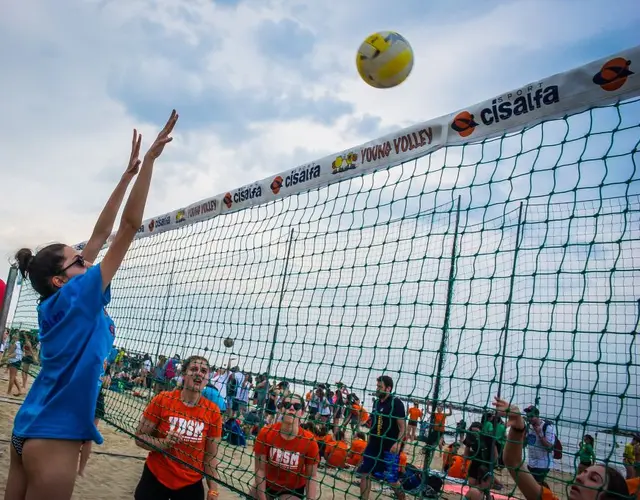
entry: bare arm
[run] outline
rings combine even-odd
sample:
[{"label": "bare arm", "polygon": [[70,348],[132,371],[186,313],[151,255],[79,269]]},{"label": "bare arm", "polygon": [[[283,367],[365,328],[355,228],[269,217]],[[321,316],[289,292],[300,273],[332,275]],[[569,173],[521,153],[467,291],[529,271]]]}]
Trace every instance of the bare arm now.
[{"label": "bare arm", "polygon": [[168,450],[181,441],[182,437],[178,434],[170,431],[165,438],[154,437],[153,435],[156,429],[156,424],[152,422],[143,416],[140,420],[136,433],[136,437],[135,441],[137,446],[148,451]]},{"label": "bare arm", "polygon": [[127,169],[121,178],[108,200],[97,221],[90,238],[82,252],[85,259],[92,263],[96,259],[100,250],[112,232],[116,216],[119,210],[126,192],[129,184],[138,171],[140,163],[139,154],[142,136],[137,134],[137,130],[134,129],[133,133],[131,153]]},{"label": "bare arm", "polygon": [[525,438],[526,430],[525,422],[518,408],[502,400],[496,399],[494,404],[500,414],[507,414],[510,427],[506,443],[505,442],[503,453],[503,461],[514,481],[526,500],[536,500],[542,497],[542,488],[536,481],[529,471],[523,459],[523,442]]},{"label": "bare arm", "polygon": [[266,467],[265,463],[266,457],[263,455],[255,455],[255,475],[257,499],[260,500],[266,500]]},{"label": "bare arm", "polygon": [[205,453],[204,471],[207,476],[206,480],[209,491],[217,491],[217,485],[215,480],[219,481],[219,477],[217,468],[218,464],[217,456],[220,439],[218,438],[207,438],[206,442]]},{"label": "bare arm", "polygon": [[165,126],[145,156],[140,171],[129,196],[123,212],[119,228],[114,239],[101,264],[103,289],[107,288],[125,256],[141,224],[151,181],[154,163],[163,151],[165,145],[171,141],[170,133],[173,129],[178,118],[177,114],[174,110]]},{"label": "bare arm", "polygon": [[157,425],[144,417],[141,418],[136,431],[136,438],[135,442],[137,446],[148,451],[153,451],[158,448],[162,449],[164,446],[164,440],[160,438],[154,437],[152,435],[155,431]]},{"label": "bare arm", "polygon": [[318,500],[320,496],[320,491],[318,482],[316,478],[317,476],[318,464],[313,464],[315,465],[310,466],[308,470],[309,479],[308,481],[307,496],[309,500]]}]

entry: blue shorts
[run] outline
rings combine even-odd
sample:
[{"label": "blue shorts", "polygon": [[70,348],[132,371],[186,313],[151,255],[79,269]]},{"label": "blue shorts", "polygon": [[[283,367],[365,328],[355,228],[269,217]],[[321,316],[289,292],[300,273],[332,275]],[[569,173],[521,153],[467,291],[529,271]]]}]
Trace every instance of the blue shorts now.
[{"label": "blue shorts", "polygon": [[357,471],[357,474],[364,475],[383,476],[385,472],[386,468],[385,462],[382,457],[374,457],[366,454],[366,450],[363,456],[362,461]]}]

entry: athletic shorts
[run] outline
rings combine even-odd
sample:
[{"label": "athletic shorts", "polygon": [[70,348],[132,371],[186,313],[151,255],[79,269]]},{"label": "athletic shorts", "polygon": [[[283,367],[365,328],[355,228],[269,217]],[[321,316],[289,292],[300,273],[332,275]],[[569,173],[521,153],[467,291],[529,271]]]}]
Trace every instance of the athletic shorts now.
[{"label": "athletic shorts", "polygon": [[29,356],[24,356],[22,360],[22,364],[24,364],[29,365],[34,363],[34,361],[33,357]]},{"label": "athletic shorts", "polygon": [[267,487],[266,490],[266,494],[267,498],[272,497],[277,498],[284,495],[288,495],[296,497],[302,500],[306,497],[306,487],[303,487],[290,490],[288,489],[279,489]]},{"label": "athletic shorts", "polygon": [[409,426],[413,427],[417,427],[418,423],[417,421],[413,420],[409,420],[408,423]]},{"label": "athletic shorts", "polygon": [[136,488],[134,495],[135,500],[202,500],[206,497],[202,480],[200,480],[195,483],[176,490],[169,489],[161,483],[145,464],[140,480]]},{"label": "athletic shorts", "polygon": [[379,476],[384,474],[386,469],[386,465],[384,459],[381,457],[385,454],[381,453],[379,457],[374,457],[366,454],[366,451],[362,457],[362,461],[360,465],[357,470],[358,475],[368,475]]}]

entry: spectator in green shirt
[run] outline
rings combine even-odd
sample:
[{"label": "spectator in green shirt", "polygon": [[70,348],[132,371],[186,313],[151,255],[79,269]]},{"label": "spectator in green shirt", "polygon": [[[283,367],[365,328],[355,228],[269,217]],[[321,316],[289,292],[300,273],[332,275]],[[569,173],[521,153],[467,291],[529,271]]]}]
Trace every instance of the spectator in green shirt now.
[{"label": "spectator in green shirt", "polygon": [[594,449],[594,439],[591,435],[587,434],[583,437],[583,440],[580,445],[580,448],[578,452],[579,463],[578,470],[578,474],[580,474],[586,470],[589,467],[594,464],[596,459]]}]

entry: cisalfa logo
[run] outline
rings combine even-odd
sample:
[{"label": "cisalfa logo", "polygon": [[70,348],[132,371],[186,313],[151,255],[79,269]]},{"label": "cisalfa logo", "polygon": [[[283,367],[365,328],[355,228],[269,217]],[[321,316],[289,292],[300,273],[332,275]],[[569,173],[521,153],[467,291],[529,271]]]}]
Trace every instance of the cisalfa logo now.
[{"label": "cisalfa logo", "polygon": [[277,195],[280,191],[283,185],[283,178],[280,176],[276,176],[273,180],[270,186],[271,189],[273,193]]},{"label": "cisalfa logo", "polygon": [[458,114],[454,119],[450,127],[455,131],[462,137],[466,137],[470,136],[478,125],[473,114],[472,114],[467,111],[463,111]]},{"label": "cisalfa logo", "polygon": [[231,193],[226,193],[223,199],[223,204],[224,202],[227,207],[227,208],[231,208],[233,201]]},{"label": "cisalfa logo", "polygon": [[629,68],[632,62],[622,57],[617,57],[606,62],[598,73],[593,78],[593,82],[604,90],[609,92],[619,90],[626,82],[628,77],[634,73]]}]

